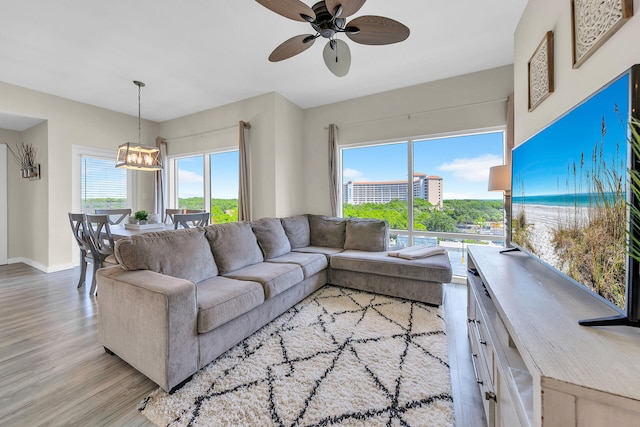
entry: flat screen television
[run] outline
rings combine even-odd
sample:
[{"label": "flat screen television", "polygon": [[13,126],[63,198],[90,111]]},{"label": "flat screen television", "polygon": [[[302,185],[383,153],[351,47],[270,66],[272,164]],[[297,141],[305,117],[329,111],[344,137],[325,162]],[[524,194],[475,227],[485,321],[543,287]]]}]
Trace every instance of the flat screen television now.
[{"label": "flat screen television", "polygon": [[581,320],[580,324],[592,326],[621,325],[640,326],[640,264],[637,256],[631,256],[634,239],[640,238],[640,227],[633,225],[633,206],[638,208],[640,202],[631,189],[631,175],[640,168],[632,147],[631,118],[638,119],[640,65],[635,65],[523,143],[512,150],[512,185],[511,242],[516,248],[526,252],[567,277],[575,284],[621,313],[611,318]]}]

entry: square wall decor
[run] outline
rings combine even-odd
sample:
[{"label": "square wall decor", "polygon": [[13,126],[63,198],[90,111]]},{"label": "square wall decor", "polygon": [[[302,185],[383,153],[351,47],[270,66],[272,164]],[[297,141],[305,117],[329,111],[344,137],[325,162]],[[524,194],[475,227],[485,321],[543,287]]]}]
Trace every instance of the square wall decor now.
[{"label": "square wall decor", "polygon": [[533,110],[554,91],[554,39],[552,31],[548,31],[543,38],[534,52],[528,64],[528,89],[529,94],[528,105],[529,111]]},{"label": "square wall decor", "polygon": [[573,68],[577,68],[583,63],[633,15],[633,0],[572,0],[572,24],[573,46]]}]

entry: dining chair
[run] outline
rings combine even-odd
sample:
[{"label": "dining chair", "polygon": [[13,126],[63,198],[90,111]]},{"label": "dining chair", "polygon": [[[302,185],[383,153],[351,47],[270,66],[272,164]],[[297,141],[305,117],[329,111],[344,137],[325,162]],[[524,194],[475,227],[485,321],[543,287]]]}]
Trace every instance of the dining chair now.
[{"label": "dining chair", "polygon": [[207,226],[211,215],[207,212],[202,212],[198,213],[174,214],[173,217],[174,225],[174,229],[182,228],[201,227]]},{"label": "dining chair", "polygon": [[87,263],[90,262],[94,265],[94,270],[92,284],[92,289],[93,291],[95,280],[95,271],[97,270],[95,260],[100,258],[96,249],[87,226],[85,214],[79,213],[68,213],[71,228],[75,239],[80,249],[80,253],[81,273],[77,288],[81,288],[85,284]]},{"label": "dining chair", "polygon": [[203,209],[171,209],[167,208],[169,209],[165,209],[165,217],[163,221],[166,224],[168,219],[172,223],[174,223],[174,215],[177,214],[182,214],[201,213],[206,211]]},{"label": "dining chair", "polygon": [[[108,215],[109,220],[109,224],[112,225],[120,224],[127,216],[131,215],[132,209],[95,209],[95,215]],[[115,220],[111,218],[118,216]]]},{"label": "dining chair", "polygon": [[110,224],[108,215],[93,215],[87,214],[85,217],[85,222],[95,250],[94,257],[94,267],[90,294],[94,294],[96,287],[96,280],[95,276],[97,269],[106,266],[117,265],[118,263],[114,255],[114,241],[110,231]]}]

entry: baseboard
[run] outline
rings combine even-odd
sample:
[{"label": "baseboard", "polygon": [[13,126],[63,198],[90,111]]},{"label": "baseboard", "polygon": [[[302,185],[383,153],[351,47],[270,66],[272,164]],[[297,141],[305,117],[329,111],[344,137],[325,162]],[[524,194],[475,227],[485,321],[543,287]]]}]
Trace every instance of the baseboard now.
[{"label": "baseboard", "polygon": [[39,270],[46,273],[52,273],[67,270],[75,267],[72,263],[52,266],[48,266],[24,257],[17,257],[15,258],[9,258],[6,263],[10,264],[23,263]]}]

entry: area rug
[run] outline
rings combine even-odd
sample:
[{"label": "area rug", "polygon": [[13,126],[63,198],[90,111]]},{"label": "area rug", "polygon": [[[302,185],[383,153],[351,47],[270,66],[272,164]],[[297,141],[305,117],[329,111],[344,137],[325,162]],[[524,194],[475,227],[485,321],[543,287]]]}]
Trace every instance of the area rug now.
[{"label": "area rug", "polygon": [[255,333],[198,372],[185,386],[171,395],[158,388],[140,404],[139,409],[150,421],[161,426],[418,426],[454,426],[454,418],[444,319],[440,308],[417,302],[332,286],[325,286]]}]

